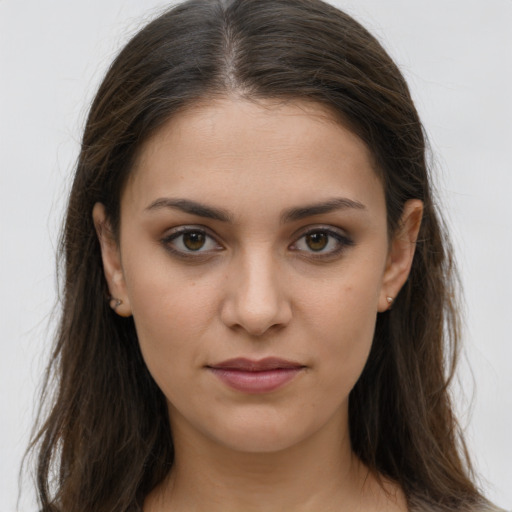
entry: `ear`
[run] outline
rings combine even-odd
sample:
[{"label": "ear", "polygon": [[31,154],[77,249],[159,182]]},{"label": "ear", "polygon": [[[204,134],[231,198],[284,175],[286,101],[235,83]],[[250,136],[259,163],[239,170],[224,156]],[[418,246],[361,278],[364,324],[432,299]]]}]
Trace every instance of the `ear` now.
[{"label": "ear", "polygon": [[415,251],[416,243],[421,223],[423,212],[423,204],[421,200],[417,199],[412,199],[405,203],[399,225],[391,241],[385,269],[382,284],[378,305],[378,311],[381,312],[385,311],[391,307],[393,301],[406,281],[409,275]]},{"label": "ear", "polygon": [[111,299],[110,305],[118,315],[125,317],[129,317],[132,313],[127,293],[124,275],[121,263],[119,247],[107,218],[104,205],[101,203],[96,203],[93,208],[93,220],[100,245],[105,277],[107,282]]}]

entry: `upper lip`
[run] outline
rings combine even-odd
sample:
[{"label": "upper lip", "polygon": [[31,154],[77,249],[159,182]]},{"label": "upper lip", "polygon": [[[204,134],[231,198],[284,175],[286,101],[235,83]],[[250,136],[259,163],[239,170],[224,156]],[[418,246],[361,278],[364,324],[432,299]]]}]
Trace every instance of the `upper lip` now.
[{"label": "upper lip", "polygon": [[247,371],[251,372],[276,370],[277,369],[291,369],[295,368],[299,369],[305,366],[297,362],[296,362],[274,357],[269,357],[259,360],[253,360],[246,358],[234,358],[214,364],[208,366],[208,368],[217,369],[230,370]]}]

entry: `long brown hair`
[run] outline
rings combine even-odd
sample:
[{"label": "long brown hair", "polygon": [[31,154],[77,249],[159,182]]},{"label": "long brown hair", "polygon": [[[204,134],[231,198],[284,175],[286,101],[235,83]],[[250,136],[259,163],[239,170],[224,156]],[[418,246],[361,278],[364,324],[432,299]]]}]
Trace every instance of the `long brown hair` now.
[{"label": "long brown hair", "polygon": [[393,479],[403,488],[411,506],[442,511],[475,510],[485,502],[474,484],[465,446],[454,416],[447,388],[453,376],[458,351],[459,329],[454,268],[449,244],[433,198],[426,160],[424,132],[403,77],[379,43],[351,17],[319,0],[190,0],[164,13],[138,33],[117,56],[99,89],[89,113],[66,216],[61,245],[62,267],[62,315],[46,383],[56,382],[50,410],[31,446],[38,452],[37,483],[43,512],[113,512],[140,511],[146,495],[167,475],[173,463],[173,445],[165,399],[143,363],[132,318],[120,318],[109,309],[99,246],[90,212],[97,201],[104,204],[115,233],[118,229],[121,191],[141,144],[179,111],[199,101],[233,94],[245,98],[292,98],[318,102],[326,106],[370,147],[385,190],[389,233],[396,229],[405,201],[416,197],[424,202],[424,216],[410,276],[390,311],[378,316],[374,341],[367,365],[348,400],[352,449],[374,473]]}]

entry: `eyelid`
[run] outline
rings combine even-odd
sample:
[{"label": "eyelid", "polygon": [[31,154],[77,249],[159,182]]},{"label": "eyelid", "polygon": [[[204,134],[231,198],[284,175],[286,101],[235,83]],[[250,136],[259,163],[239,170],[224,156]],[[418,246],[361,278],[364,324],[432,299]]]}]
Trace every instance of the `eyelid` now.
[{"label": "eyelid", "polygon": [[[310,225],[302,228],[295,236],[295,241],[287,247],[288,249],[310,259],[327,259],[335,257],[339,255],[349,247],[354,245],[352,238],[343,230],[331,225]],[[166,250],[172,254],[184,259],[198,261],[211,257],[213,253],[225,250],[224,246],[218,241],[218,237],[212,233],[206,226],[200,225],[182,225],[168,231],[166,235],[162,237],[160,241]],[[191,232],[199,232],[205,235],[205,237],[213,241],[216,245],[215,249],[204,250],[200,249],[196,251],[190,250],[181,250],[172,246],[171,242],[182,235]],[[321,232],[325,234],[336,241],[337,247],[328,251],[319,251],[299,249],[295,247],[298,242],[306,236],[316,232]]]},{"label": "eyelid", "polygon": [[[353,239],[341,229],[330,225],[311,225],[301,229],[294,242],[288,247],[293,251],[306,253],[308,258],[324,259],[327,258],[337,256],[349,247],[354,245]],[[328,236],[333,238],[337,241],[338,247],[333,250],[324,252],[320,251],[316,252],[314,250],[306,251],[293,248],[299,241],[309,234],[315,233],[316,232],[326,233]]]},{"label": "eyelid", "polygon": [[[212,255],[212,252],[217,252],[220,250],[224,250],[224,248],[215,235],[212,234],[209,229],[201,225],[183,225],[172,229],[165,234],[160,240],[160,241],[166,250],[179,257],[190,259],[196,259],[208,257]],[[200,249],[196,251],[188,250],[180,250],[174,247],[172,247],[171,242],[183,235],[192,232],[199,232],[205,235],[207,239],[213,240],[217,247],[213,250],[202,250]]]}]

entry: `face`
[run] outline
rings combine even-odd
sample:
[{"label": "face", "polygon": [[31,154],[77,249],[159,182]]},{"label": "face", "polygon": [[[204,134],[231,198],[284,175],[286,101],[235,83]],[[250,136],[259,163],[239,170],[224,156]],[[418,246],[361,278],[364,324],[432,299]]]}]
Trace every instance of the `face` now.
[{"label": "face", "polygon": [[119,246],[100,228],[106,221],[101,204],[95,206],[94,217],[100,236],[106,276],[112,295],[124,301],[116,310],[121,316],[133,315],[145,363],[168,402],[172,429],[195,434],[224,447],[252,452],[284,449],[335,425],[339,429],[347,426],[348,396],[363,369],[370,349],[378,312],[388,309],[387,296],[394,297],[407,277],[417,228],[420,205],[407,205],[406,239],[388,240],[383,187],[373,167],[371,155],[362,141],[332,118],[321,106],[304,103],[249,102],[228,99],[193,108],[174,117],[144,147],[122,195]]}]

